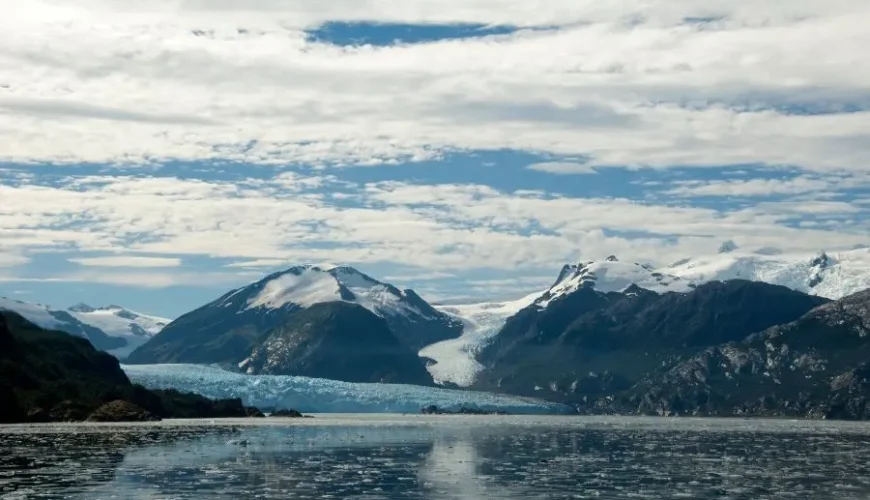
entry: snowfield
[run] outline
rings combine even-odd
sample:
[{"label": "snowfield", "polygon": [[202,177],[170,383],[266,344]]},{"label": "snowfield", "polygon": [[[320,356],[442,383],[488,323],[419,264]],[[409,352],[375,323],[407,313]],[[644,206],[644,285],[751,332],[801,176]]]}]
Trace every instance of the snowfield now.
[{"label": "snowfield", "polygon": [[[398,316],[431,318],[409,303],[406,292],[376,280],[350,267],[326,265],[306,265],[296,267],[266,282],[258,293],[249,300],[246,309],[279,309],[291,304],[306,308],[316,304],[342,301],[359,304],[380,317]],[[231,295],[224,299],[229,303]]]},{"label": "snowfield", "polygon": [[659,271],[676,276],[695,284],[716,280],[743,279],[777,284],[806,293],[833,299],[838,299],[870,288],[870,249],[857,249],[843,252],[822,252],[816,255],[798,254],[768,255],[734,252],[724,253],[713,256],[690,259],[676,263]]},{"label": "snowfield", "polygon": [[151,389],[174,389],[198,394],[210,398],[241,398],[244,404],[262,408],[291,409],[311,413],[419,413],[422,408],[432,405],[449,410],[457,410],[462,407],[491,411],[500,410],[515,414],[570,414],[574,410],[567,406],[535,399],[480,392],[443,389],[409,385],[377,384],[363,384],[290,376],[245,375],[207,366],[206,365],[122,365],[131,381]]},{"label": "snowfield", "polygon": [[67,312],[81,322],[99,329],[111,337],[122,337],[127,341],[127,345],[118,349],[113,349],[108,352],[119,359],[123,359],[163,329],[172,320],[154,316],[146,315],[117,306],[111,306],[100,308],[92,308],[81,304],[70,308]]},{"label": "snowfield", "polygon": [[428,346],[419,351],[419,356],[433,361],[428,364],[427,369],[437,384],[453,383],[460,387],[467,387],[473,384],[477,376],[484,368],[476,359],[477,354],[501,329],[508,318],[534,302],[544,292],[538,292],[514,301],[502,302],[492,302],[464,305],[436,306],[437,309],[463,321],[463,333],[459,338],[439,342]]}]

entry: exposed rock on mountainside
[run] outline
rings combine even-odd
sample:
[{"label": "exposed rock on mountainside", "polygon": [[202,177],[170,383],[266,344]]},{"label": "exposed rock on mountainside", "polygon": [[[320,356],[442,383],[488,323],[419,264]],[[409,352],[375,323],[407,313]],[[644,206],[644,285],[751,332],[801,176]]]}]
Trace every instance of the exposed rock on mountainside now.
[{"label": "exposed rock on mountainside", "polygon": [[716,282],[704,284],[687,293],[657,293],[632,285],[621,292],[604,293],[585,285],[567,293],[545,295],[546,301],[539,301],[510,318],[494,341],[482,351],[479,359],[486,368],[475,386],[565,401],[577,401],[585,397],[609,394],[628,388],[652,370],[672,364],[682,356],[725,342],[742,340],[754,332],[798,318],[826,300],[769,284],[734,280],[726,283]]},{"label": "exposed rock on mountainside", "polygon": [[159,421],[160,418],[145,410],[129,402],[121,400],[117,400],[105,404],[93,412],[88,416],[87,421],[96,422],[142,422]]},{"label": "exposed rock on mountainside", "polygon": [[738,342],[715,346],[685,358],[669,369],[649,375],[618,401],[627,409],[643,413],[715,415],[784,415],[823,418],[870,419],[870,290],[816,308],[796,321],[772,327]]},{"label": "exposed rock on mountainside", "polygon": [[[213,302],[180,317],[131,355],[126,361],[137,364],[170,363],[214,363],[226,366],[236,366],[247,360],[244,366],[253,373],[266,369],[268,373],[301,374],[315,370],[323,376],[343,380],[343,374],[350,373],[349,359],[333,358],[313,369],[312,360],[326,360],[321,354],[350,356],[353,350],[337,350],[339,333],[345,341],[354,342],[353,335],[367,336],[379,331],[379,343],[369,346],[374,349],[387,349],[387,333],[413,352],[428,344],[459,336],[462,328],[461,321],[434,309],[413,291],[402,291],[390,285],[379,282],[349,267],[300,266],[267,277],[259,282],[230,292]],[[404,362],[396,368],[386,367],[370,372],[365,378],[378,374],[396,382],[420,383],[420,370]],[[291,360],[300,351],[282,348],[289,338],[295,342],[306,338],[304,360]],[[356,320],[364,321],[368,329],[357,332],[351,323]],[[332,340],[322,342],[313,340],[321,336],[330,336]],[[336,332],[337,324],[342,324],[348,331]],[[320,369],[332,366],[333,371],[322,373]],[[352,380],[358,380],[362,373],[354,373]],[[281,350],[287,354],[279,361]],[[422,361],[418,360],[419,368],[423,368]],[[329,307],[315,307],[332,303]]]},{"label": "exposed rock on mountainside", "polygon": [[352,382],[408,383],[420,385],[432,385],[432,380],[417,354],[394,337],[386,322],[356,303],[332,302],[314,305],[293,315],[281,326],[272,330],[266,338],[240,366],[249,374],[282,374],[297,375],[315,378],[327,378]]}]

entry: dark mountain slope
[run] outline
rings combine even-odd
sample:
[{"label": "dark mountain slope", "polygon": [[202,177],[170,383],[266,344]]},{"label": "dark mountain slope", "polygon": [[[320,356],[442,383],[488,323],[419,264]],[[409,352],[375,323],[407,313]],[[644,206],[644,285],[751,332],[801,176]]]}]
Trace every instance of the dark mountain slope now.
[{"label": "dark mountain slope", "polygon": [[242,365],[248,373],[294,375],[357,382],[375,382],[429,385],[434,383],[417,354],[396,339],[385,321],[359,305],[341,302],[334,302],[314,305],[291,316],[285,324],[272,330]]},{"label": "dark mountain slope", "polygon": [[870,419],[870,290],[818,307],[795,321],[772,327],[738,342],[714,346],[683,359],[674,367],[649,375],[619,400],[625,409],[642,413],[720,415],[782,415],[825,418]]},{"label": "dark mountain slope", "polygon": [[650,371],[677,362],[681,356],[696,352],[701,348],[744,338],[767,327],[794,320],[826,300],[770,284],[737,280],[707,283],[690,292],[659,294],[633,286],[620,293],[601,293],[589,287],[583,287],[552,302],[545,308],[533,305],[509,319],[495,341],[482,352],[480,358],[486,369],[477,383],[477,387],[569,401],[627,389]]},{"label": "dark mountain slope", "polygon": [[173,395],[174,399],[165,397],[164,393],[149,391],[139,386],[132,386],[115,357],[95,349],[87,340],[64,333],[44,330],[12,312],[0,310],[0,421],[15,422],[26,420],[82,420],[103,404],[119,400],[134,403],[161,417],[199,417],[244,416],[245,410],[239,401],[210,402],[192,414],[180,414],[176,409],[186,404],[201,403],[202,398],[190,395]]},{"label": "dark mountain slope", "polygon": [[316,266],[299,266],[269,276],[253,284],[231,291],[214,301],[182,316],[168,325],[157,335],[130,355],[126,362],[137,364],[168,363],[215,363],[227,366],[236,365],[248,357],[253,350],[260,347],[267,334],[291,321],[294,315],[318,304],[331,303],[358,304],[384,320],[395,337],[414,352],[431,343],[460,336],[462,323],[436,310],[411,290],[403,291],[374,279],[350,267],[323,268]]}]

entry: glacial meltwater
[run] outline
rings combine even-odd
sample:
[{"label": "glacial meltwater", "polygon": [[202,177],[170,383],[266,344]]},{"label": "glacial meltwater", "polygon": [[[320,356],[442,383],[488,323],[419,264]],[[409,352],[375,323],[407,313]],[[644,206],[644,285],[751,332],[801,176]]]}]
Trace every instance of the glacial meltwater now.
[{"label": "glacial meltwater", "polygon": [[279,419],[200,421],[167,421],[151,424],[0,425],[0,498],[141,499],[491,499],[624,499],[870,499],[870,425],[859,423],[770,420],[532,416],[318,415],[311,419]]}]

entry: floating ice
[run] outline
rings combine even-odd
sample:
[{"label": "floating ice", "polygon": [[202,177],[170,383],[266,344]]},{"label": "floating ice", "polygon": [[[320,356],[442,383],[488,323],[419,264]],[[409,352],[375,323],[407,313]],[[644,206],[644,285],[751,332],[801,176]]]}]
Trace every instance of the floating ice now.
[{"label": "floating ice", "polygon": [[452,390],[409,385],[379,384],[363,384],[290,376],[245,375],[207,366],[178,364],[174,365],[124,365],[123,368],[132,381],[151,389],[172,389],[199,394],[209,398],[241,398],[244,404],[263,408],[292,409],[313,413],[419,413],[422,408],[431,405],[454,411],[462,407],[488,411],[499,410],[514,414],[565,414],[573,412],[569,406],[535,399],[481,392]]}]

